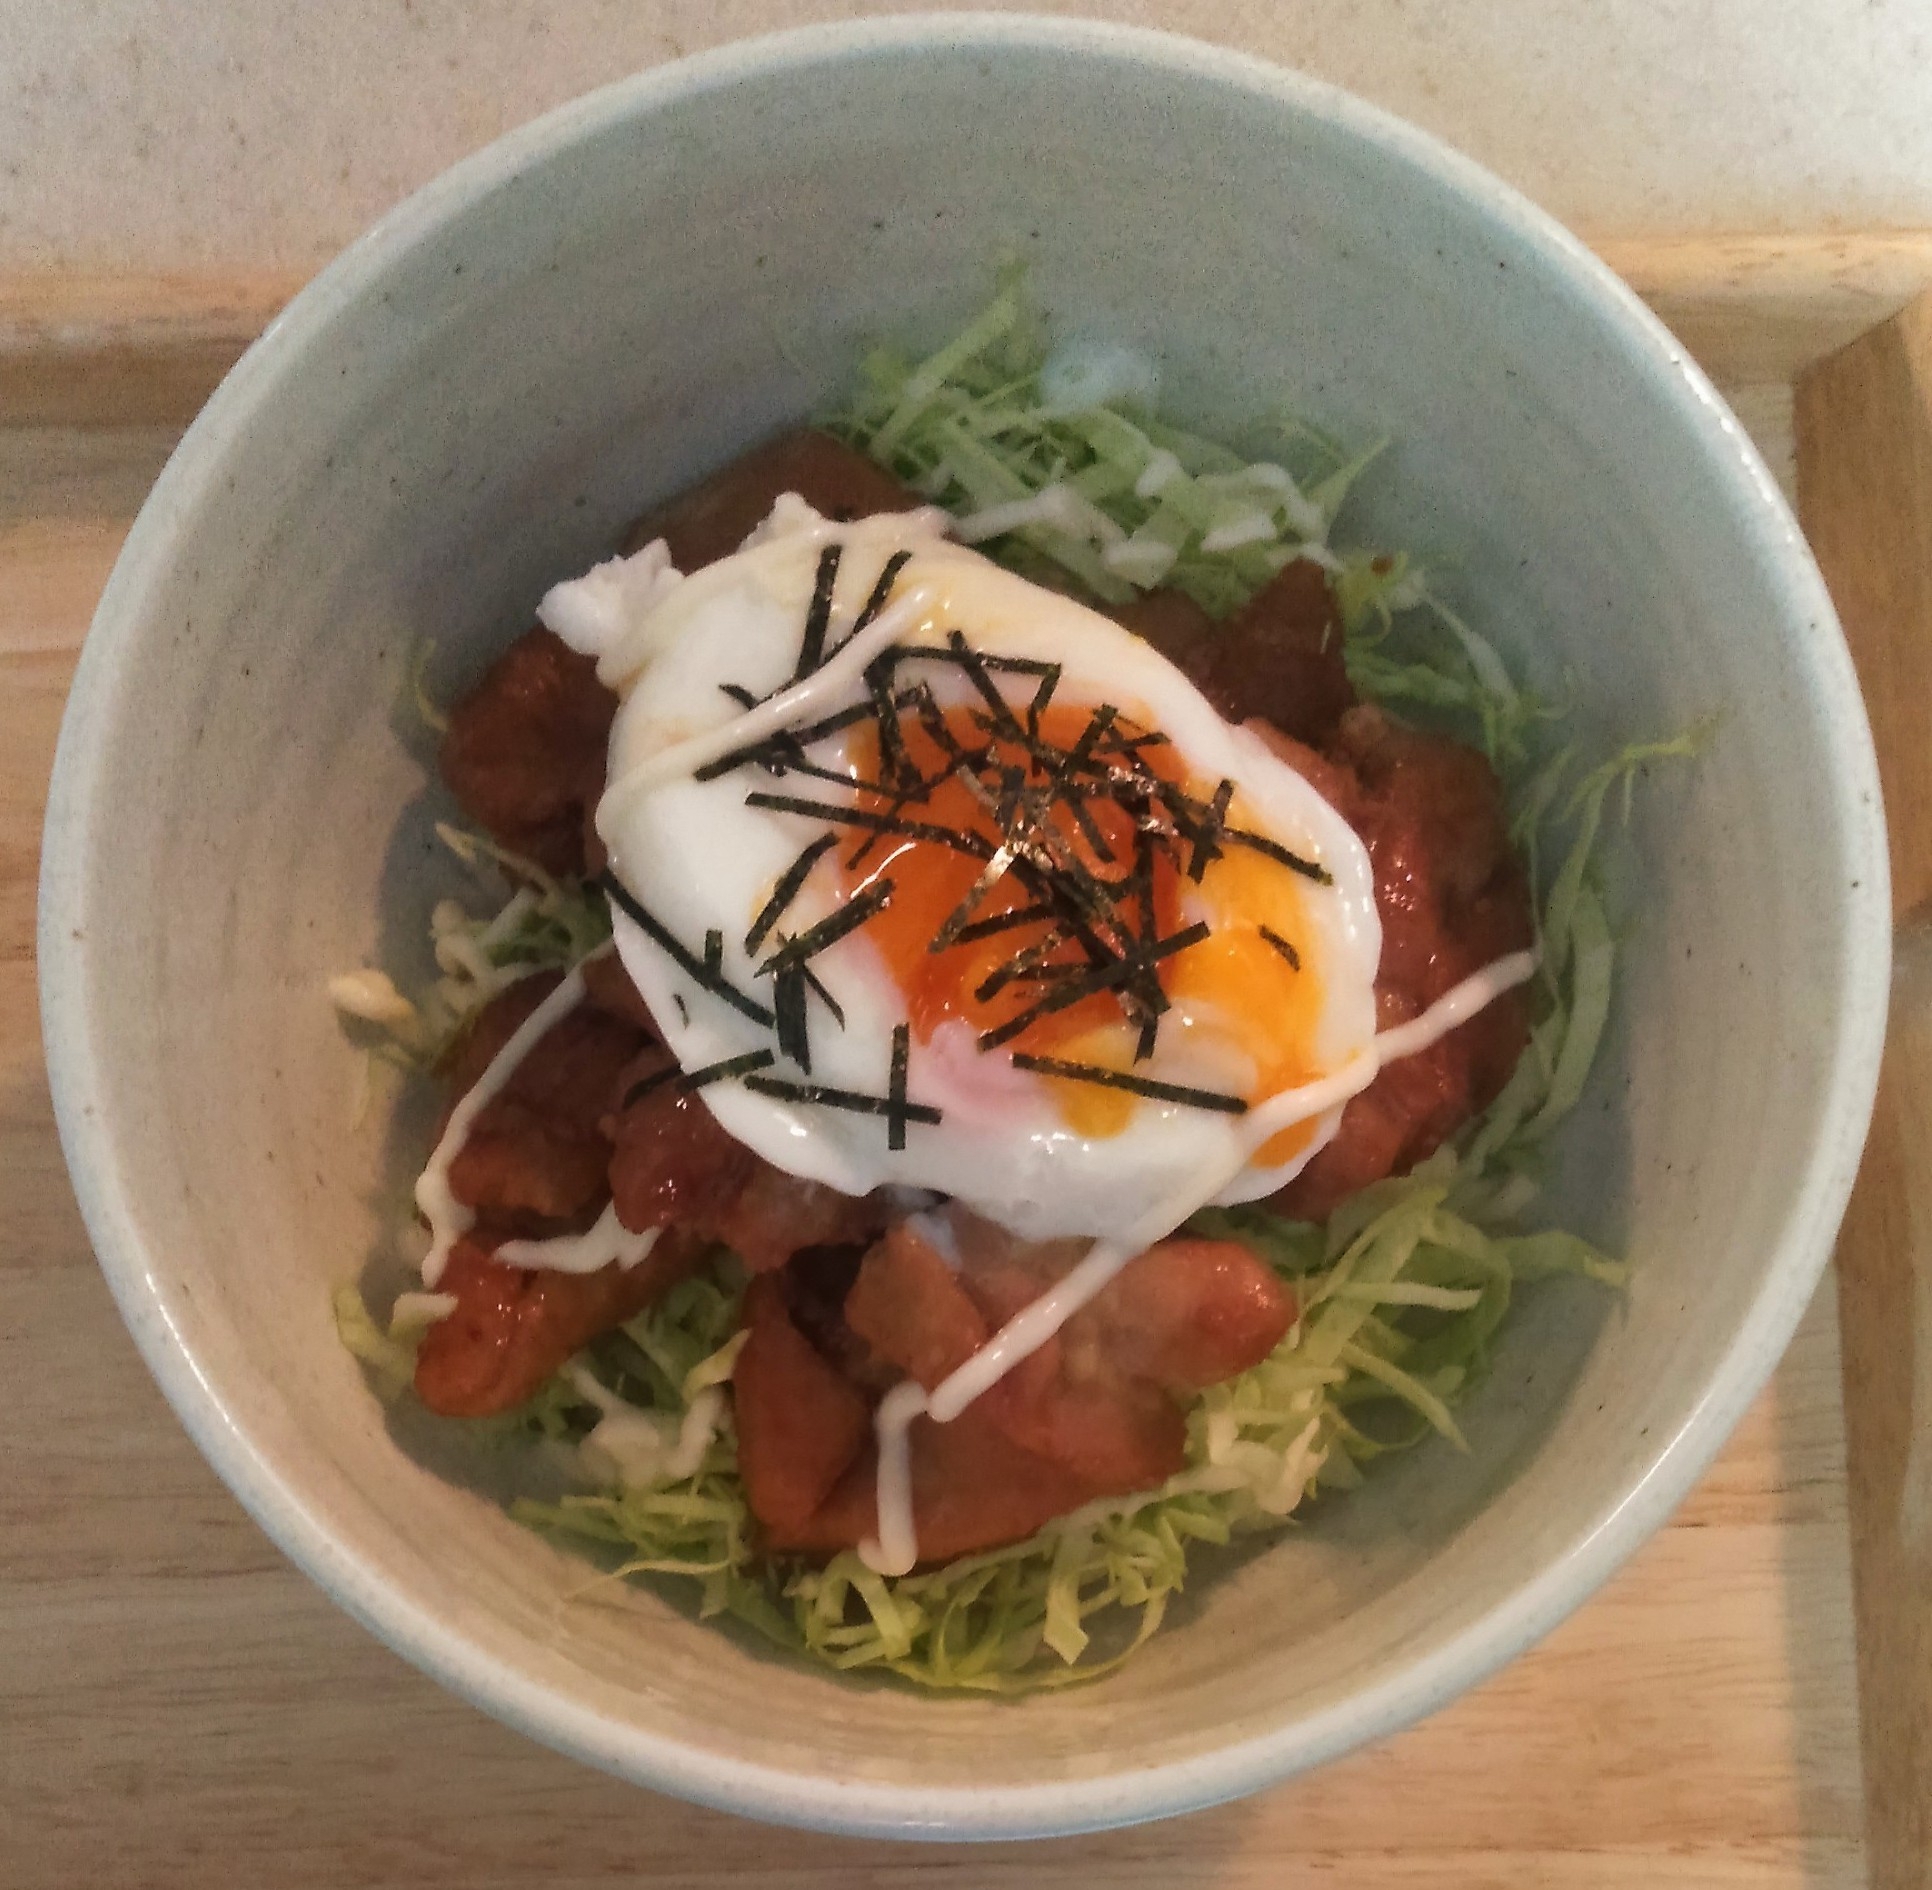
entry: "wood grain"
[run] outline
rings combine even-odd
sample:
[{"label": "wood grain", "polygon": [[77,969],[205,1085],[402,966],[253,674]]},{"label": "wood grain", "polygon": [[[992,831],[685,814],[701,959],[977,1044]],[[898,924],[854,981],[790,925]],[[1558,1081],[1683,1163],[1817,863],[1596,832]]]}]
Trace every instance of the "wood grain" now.
[{"label": "wood grain", "polygon": [[158,422],[185,426],[238,357],[301,285],[302,277],[283,274],[100,276],[51,273],[0,278],[0,415],[9,425],[124,426]]},{"label": "wood grain", "polygon": [[[1341,1890],[1853,1890],[1866,1882],[1834,1287],[1828,1279],[1771,1387],[1674,1520],[1607,1589],[1528,1657],[1419,1728],[1260,1798],[1155,1828],[1018,1848],[903,1847],[773,1832],[627,1788],[535,1748],[442,1693],[364,1635],[280,1559],[205,1467],[162,1402],[117,1321],[61,1170],[34,1021],[31,906],[39,821],[60,704],[98,584],[171,435],[161,426],[103,432],[0,428],[0,1379],[13,1393],[0,1448],[0,1876],[6,1886],[239,1885],[586,1886],[638,1881],[693,1890],[1065,1885],[1071,1890],[1332,1885]],[[1788,388],[1752,395],[1773,464],[1788,475]]]},{"label": "wood grain", "polygon": [[[99,275],[55,273],[0,276],[0,420],[15,426],[185,425],[244,349],[303,284],[299,273],[262,271],[219,274]],[[1665,239],[1610,235],[1590,239],[1597,252],[1644,298],[1713,377],[1728,384],[1788,386],[1802,368],[1889,317],[1932,280],[1932,230],[1791,236],[1754,235]]]},{"label": "wood grain", "polygon": [[1844,623],[1871,715],[1887,806],[1896,910],[1902,915],[1887,1057],[1871,1141],[1837,1251],[1844,1294],[1843,1347],[1871,1868],[1880,1890],[1932,1887],[1932,296],[1812,368],[1798,384],[1795,415],[1800,512]]},{"label": "wood grain", "polygon": [[1829,584],[1858,666],[1878,752],[1892,844],[1895,911],[1905,915],[1932,901],[1932,740],[1928,739],[1928,708],[1932,706],[1932,295],[1806,372],[1796,389],[1797,472],[1801,517]]},{"label": "wood grain", "polygon": [[1611,235],[1592,242],[1597,252],[1642,297],[1712,376],[1725,384],[1790,383],[1804,368],[1883,322],[1932,283],[1932,231],[1900,231],[1778,236],[1750,234],[1664,239]]}]

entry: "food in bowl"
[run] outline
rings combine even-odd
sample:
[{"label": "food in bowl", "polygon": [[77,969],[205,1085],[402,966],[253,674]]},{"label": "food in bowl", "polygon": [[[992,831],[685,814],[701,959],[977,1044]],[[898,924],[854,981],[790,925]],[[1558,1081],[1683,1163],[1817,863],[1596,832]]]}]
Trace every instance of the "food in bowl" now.
[{"label": "food in bowl", "polygon": [[[1615,1281],[1621,1268],[1571,1233],[1522,1231],[1539,1147],[1578,1097],[1607,1014],[1612,946],[1587,866],[1606,793],[1665,743],[1586,771],[1536,752],[1537,707],[1401,556],[1331,546],[1333,518],[1368,463],[1298,429],[1277,458],[1252,459],[1154,418],[1147,367],[1123,351],[1041,348],[1013,282],[976,322],[925,362],[875,356],[849,413],[756,450],[641,524],[623,555],[563,585],[448,719],[442,773],[515,891],[482,918],[438,909],[439,988],[419,1005],[367,972],[337,982],[342,1007],[392,1027],[445,1084],[446,1116],[415,1192],[428,1241],[420,1279],[378,1327],[356,1288],[339,1302],[345,1337],[431,1410],[569,1448],[577,1488],[516,1513],[632,1572],[694,1576],[705,1612],[727,1611],[841,1668],[883,1666],[925,1684],[1008,1691],[1101,1673],[1157,1627],[1193,1544],[1276,1526],[1380,1452],[1458,1429],[1449,1406],[1481,1373],[1515,1281],[1560,1268]],[[1536,907],[1533,866],[1566,820],[1571,844]]]}]

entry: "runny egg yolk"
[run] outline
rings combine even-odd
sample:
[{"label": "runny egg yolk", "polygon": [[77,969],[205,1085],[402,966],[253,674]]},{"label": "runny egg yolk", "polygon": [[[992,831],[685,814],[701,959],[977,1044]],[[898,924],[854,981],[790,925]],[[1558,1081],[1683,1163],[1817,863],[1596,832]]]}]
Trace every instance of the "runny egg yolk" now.
[{"label": "runny egg yolk", "polygon": [[[1136,1060],[1143,1029],[1117,991],[1101,990],[1035,1016],[990,1055],[1028,1054],[1174,1082],[1170,1052],[1185,1041],[1188,1065],[1251,1070],[1238,1092],[1250,1103],[1325,1074],[1313,1051],[1322,1011],[1323,968],[1304,906],[1304,880],[1281,862],[1238,844],[1222,843],[1194,881],[1188,829],[1143,790],[1084,798],[1082,820],[1065,799],[1050,799],[1047,769],[1034,750],[1071,750],[1088,734],[1095,708],[1055,701],[1033,723],[1034,737],[987,730],[985,712],[957,706],[923,722],[906,715],[897,722],[906,770],[938,783],[915,802],[862,790],[860,805],[930,827],[972,834],[997,851],[1015,832],[985,780],[1002,779],[1008,800],[1033,790],[1034,818],[1048,823],[1051,848],[1095,889],[1092,932],[1112,944],[1168,938],[1204,919],[1209,935],[1149,967],[1167,1003],[1151,1058]],[[979,855],[917,833],[860,835],[831,857],[842,899],[892,881],[891,897],[864,930],[902,992],[913,1034],[923,1042],[950,1019],[981,1033],[1000,1029],[1040,1004],[1050,985],[1030,971],[1091,964],[1090,951],[1033,911],[1039,902],[1024,870],[1002,872],[972,898],[990,863]],[[1057,1107],[1070,1129],[1095,1140],[1121,1134],[1146,1101],[1130,1092],[1049,1075]],[[1220,783],[1192,780],[1173,747],[1153,737],[1131,749],[1144,770],[1204,805]],[[893,778],[869,724],[850,739],[846,760],[862,782]],[[1269,1165],[1287,1162],[1315,1132],[1313,1124],[1286,1129],[1255,1156]],[[971,771],[946,772],[948,743],[971,753],[990,743],[993,753]],[[1142,733],[1122,718],[1096,744],[1131,742]],[[932,949],[950,921],[956,932],[968,898],[965,938]],[[1168,844],[1149,844],[1141,831],[1154,824],[1169,834]],[[1246,825],[1238,796],[1226,810],[1229,825]]]}]

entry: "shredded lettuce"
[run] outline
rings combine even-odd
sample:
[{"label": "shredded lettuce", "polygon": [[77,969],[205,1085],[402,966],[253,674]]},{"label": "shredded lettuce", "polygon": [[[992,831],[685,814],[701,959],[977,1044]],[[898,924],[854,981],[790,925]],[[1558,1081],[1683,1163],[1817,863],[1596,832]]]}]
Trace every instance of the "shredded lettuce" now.
[{"label": "shredded lettuce", "polygon": [[[1086,1681],[1112,1670],[1154,1632],[1187,1578],[1191,1547],[1281,1528],[1313,1496],[1358,1485],[1370,1460],[1434,1436],[1466,1448],[1453,1408],[1485,1376],[1516,1285],[1563,1273],[1621,1287],[1627,1268],[1574,1233],[1521,1225],[1539,1190],[1543,1144],[1580,1098],[1609,1016],[1616,948],[1596,868],[1606,806],[1650,762],[1695,754],[1709,731],[1630,746],[1580,774],[1569,750],[1533,767],[1540,729],[1562,713],[1519,686],[1491,643],[1435,598],[1426,574],[1403,554],[1331,546],[1338,510],[1381,449],[1352,453],[1303,425],[1278,427],[1274,457],[1253,459],[1167,424],[1127,399],[1081,405],[1080,387],[1137,380],[1111,360],[1085,377],[1054,361],[1016,274],[957,336],[921,361],[882,348],[865,357],[855,400],[830,426],[964,521],[963,532],[1015,569],[1119,603],[1159,584],[1180,587],[1217,618],[1236,608],[1293,558],[1313,557],[1330,572],[1341,604],[1349,675],[1363,696],[1454,723],[1481,743],[1508,785],[1515,840],[1538,887],[1541,961],[1529,1044],[1508,1084],[1481,1118],[1412,1173],[1368,1187],[1319,1226],[1254,1206],[1198,1212],[1190,1230],[1246,1243],[1290,1288],[1298,1313],[1280,1347],[1257,1367],[1202,1394],[1188,1414],[1186,1466],[1161,1489],[1092,1504],[1021,1543],[892,1580],[845,1552],[819,1567],[762,1553],[738,1472],[727,1402],[693,1475],[676,1481],[626,1471],[588,1441],[613,1410],[669,1440],[730,1372],[739,1307],[735,1267],[691,1280],[580,1356],[524,1411],[491,1423],[574,1445],[581,1488],[553,1501],[518,1500],[512,1514],[624,1576],[679,1577],[694,1585],[699,1616],[732,1616],[775,1642],[839,1670],[884,1669],[929,1689],[1010,1693]],[[566,885],[479,837],[441,830],[458,857],[509,880],[510,900],[485,919],[446,901],[432,923],[440,976],[399,1038],[414,1061],[433,1060],[483,1002],[527,969],[570,964],[608,937],[609,917],[595,889]],[[337,1300],[343,1339],[392,1395],[414,1365],[409,1333],[378,1327],[353,1288]]]}]

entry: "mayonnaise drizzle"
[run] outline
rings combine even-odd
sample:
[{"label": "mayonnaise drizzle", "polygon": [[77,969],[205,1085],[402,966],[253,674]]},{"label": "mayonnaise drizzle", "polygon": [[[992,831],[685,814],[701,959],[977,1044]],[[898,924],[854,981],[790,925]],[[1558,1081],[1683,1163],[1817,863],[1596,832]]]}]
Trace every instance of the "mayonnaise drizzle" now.
[{"label": "mayonnaise drizzle", "polygon": [[519,1026],[478,1079],[456,1104],[434,1151],[414,1187],[415,1202],[431,1228],[431,1244],[421,1267],[424,1287],[436,1287],[455,1242],[475,1224],[475,1212],[455,1198],[449,1186],[449,1172],[480,1112],[500,1094],[523,1060],[548,1031],[584,998],[585,984],[581,965],[572,969]]},{"label": "mayonnaise drizzle", "polygon": [[1374,1044],[1379,1065],[1425,1051],[1507,991],[1529,980],[1540,963],[1538,952],[1527,950],[1501,958],[1454,986],[1416,1019],[1378,1033]]},{"label": "mayonnaise drizzle", "polygon": [[878,1456],[876,1503],[878,1537],[861,1542],[859,1554],[869,1567],[886,1574],[905,1574],[916,1564],[918,1553],[910,1479],[910,1424],[928,1409],[927,1397],[916,1381],[907,1379],[886,1393],[875,1415]]},{"label": "mayonnaise drizzle", "polygon": [[662,1232],[660,1227],[633,1233],[620,1222],[614,1201],[607,1204],[593,1227],[581,1233],[538,1240],[519,1239],[504,1242],[496,1249],[495,1258],[509,1265],[587,1275],[613,1263],[628,1271],[636,1266],[651,1252]]},{"label": "mayonnaise drizzle", "polygon": [[[454,1108],[439,1143],[415,1186],[415,1201],[429,1223],[431,1239],[421,1270],[425,1287],[436,1287],[455,1242],[474,1225],[475,1213],[452,1195],[448,1174],[482,1109],[499,1094],[540,1039],[587,995],[582,966],[612,950],[608,944],[579,963],[525,1020]],[[582,1233],[540,1240],[506,1240],[493,1255],[506,1265],[587,1275],[613,1263],[628,1271],[649,1255],[663,1230],[655,1228],[635,1233],[622,1225],[614,1201],[607,1204],[596,1222]]]},{"label": "mayonnaise drizzle", "polygon": [[947,1423],[1056,1334],[1068,1319],[1099,1294],[1126,1265],[1218,1194],[1261,1146],[1284,1130],[1336,1107],[1368,1087],[1384,1064],[1426,1049],[1504,993],[1533,977],[1539,961],[1534,950],[1507,955],[1460,982],[1416,1019],[1387,1031],[1332,1075],[1274,1095],[1243,1116],[1233,1155],[1206,1178],[1198,1177],[1150,1209],[1121,1235],[1096,1241],[1068,1274],[1027,1306],[928,1395],[914,1380],[903,1381],[884,1397],[874,1417],[878,1448],[877,1533],[860,1544],[860,1558],[879,1574],[904,1575],[919,1559],[910,1480],[909,1427],[919,1415]]}]

